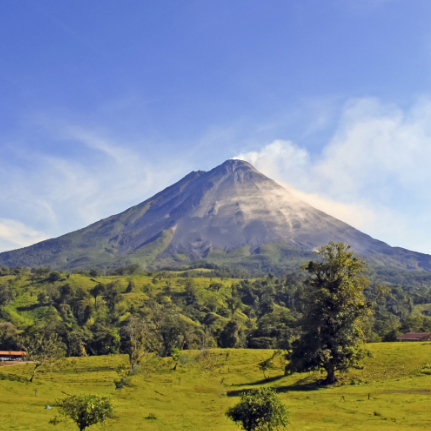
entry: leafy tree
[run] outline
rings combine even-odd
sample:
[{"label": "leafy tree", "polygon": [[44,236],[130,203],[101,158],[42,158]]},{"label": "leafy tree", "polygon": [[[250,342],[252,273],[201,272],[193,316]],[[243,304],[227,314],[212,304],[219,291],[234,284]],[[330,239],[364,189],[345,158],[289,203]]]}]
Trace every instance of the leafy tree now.
[{"label": "leafy tree", "polygon": [[113,413],[113,407],[110,398],[93,395],[72,395],[58,402],[61,413],[75,422],[80,431],[84,430],[91,425],[104,423],[107,419],[111,417]]},{"label": "leafy tree", "polygon": [[182,350],[180,348],[176,347],[174,347],[171,351],[171,357],[175,364],[173,370],[175,371],[177,367],[178,363],[181,358],[182,354]]},{"label": "leafy tree", "polygon": [[213,282],[209,285],[209,289],[211,290],[214,290],[218,292],[224,287],[222,283],[218,282]]},{"label": "leafy tree", "polygon": [[54,271],[52,272],[51,272],[48,278],[48,281],[52,283],[59,281],[62,279],[62,275],[58,272]]},{"label": "leafy tree", "polygon": [[118,333],[116,328],[110,328],[103,326],[101,323],[97,322],[87,328],[91,331],[92,335],[91,339],[86,343],[86,347],[89,353],[93,355],[101,355],[114,354],[118,353],[120,345],[120,337]]},{"label": "leafy tree", "polygon": [[0,277],[7,276],[11,273],[11,271],[9,267],[4,266],[0,266]]},{"label": "leafy tree", "polygon": [[241,400],[237,405],[231,407],[225,415],[235,422],[239,423],[244,431],[271,431],[279,429],[281,427],[286,427],[289,423],[289,416],[286,406],[282,403],[273,389],[269,388],[261,388],[242,393]]},{"label": "leafy tree", "polygon": [[91,277],[99,277],[101,275],[101,271],[97,269],[93,269],[95,268],[91,269],[90,268],[89,275]]},{"label": "leafy tree", "polygon": [[103,293],[103,297],[110,313],[113,314],[115,313],[115,306],[120,302],[122,298],[120,292],[120,288],[118,284],[116,283],[108,283],[105,288],[105,290]]},{"label": "leafy tree", "polygon": [[127,324],[121,331],[122,351],[128,355],[130,366],[130,372],[132,372],[141,362],[147,353],[157,352],[159,348],[158,334],[150,324],[143,319],[132,317]]},{"label": "leafy tree", "polygon": [[268,378],[265,373],[266,372],[270,370],[275,368],[273,360],[280,354],[280,351],[275,351],[271,357],[259,363],[258,366],[259,368],[263,373],[265,380],[268,380]]},{"label": "leafy tree", "polygon": [[188,305],[194,304],[197,300],[197,289],[196,282],[193,280],[190,279],[186,280],[184,291],[187,304]]},{"label": "leafy tree", "polygon": [[50,274],[51,270],[50,268],[43,267],[40,267],[36,268],[32,268],[31,273],[35,275],[37,278],[46,277]]},{"label": "leafy tree", "polygon": [[233,348],[238,347],[241,343],[241,329],[237,321],[231,319],[225,326],[219,337],[219,341],[221,345],[221,347],[226,348]]},{"label": "leafy tree", "polygon": [[139,271],[140,267],[140,265],[136,264],[132,264],[128,266],[127,266],[125,270],[125,273],[130,275],[134,274]]},{"label": "leafy tree", "polygon": [[132,264],[126,267],[121,267],[108,271],[108,275],[131,275],[137,272],[140,268],[141,267],[137,264]]},{"label": "leafy tree", "polygon": [[21,343],[27,354],[28,359],[33,362],[34,367],[29,381],[32,382],[39,367],[45,364],[53,365],[56,362],[60,361],[64,356],[64,350],[63,350],[56,334],[51,334],[49,337],[44,334],[39,334],[33,333],[23,338]]},{"label": "leafy tree", "polygon": [[94,297],[95,301],[95,307],[96,311],[98,309],[98,305],[97,298],[102,295],[105,291],[105,285],[101,283],[98,283],[97,285],[93,287],[90,291],[90,294]]},{"label": "leafy tree", "polygon": [[133,280],[130,280],[126,288],[125,293],[131,293],[135,287],[135,284]]},{"label": "leafy tree", "polygon": [[350,247],[342,243],[329,242],[329,244],[318,248],[317,253],[322,261],[311,261],[303,267],[309,274],[304,293],[304,304],[303,317],[301,322],[303,332],[299,339],[294,342],[288,356],[289,363],[286,368],[286,373],[319,369],[323,369],[327,372],[326,383],[333,383],[337,381],[336,371],[343,371],[351,367],[359,368],[361,359],[368,353],[364,346],[365,337],[363,327],[364,320],[371,312],[371,304],[364,296],[363,291],[369,284],[368,279],[363,276],[365,262],[354,256],[352,252],[348,251]]},{"label": "leafy tree", "polygon": [[17,345],[18,342],[17,337],[19,332],[13,324],[9,322],[0,322],[0,350],[17,350],[18,346]]},{"label": "leafy tree", "polygon": [[0,286],[0,307],[7,305],[14,300],[14,294],[13,292],[8,285],[4,284],[3,284],[1,285]]},{"label": "leafy tree", "polygon": [[243,305],[240,299],[236,297],[230,297],[226,299],[226,303],[227,307],[231,313],[231,317],[233,318],[235,313],[238,309],[241,309],[242,305]]},{"label": "leafy tree", "polygon": [[67,356],[87,356],[86,347],[86,343],[90,337],[91,334],[87,327],[82,328],[76,325],[71,325],[64,322],[56,322],[53,326],[53,330],[57,333],[65,347]]}]

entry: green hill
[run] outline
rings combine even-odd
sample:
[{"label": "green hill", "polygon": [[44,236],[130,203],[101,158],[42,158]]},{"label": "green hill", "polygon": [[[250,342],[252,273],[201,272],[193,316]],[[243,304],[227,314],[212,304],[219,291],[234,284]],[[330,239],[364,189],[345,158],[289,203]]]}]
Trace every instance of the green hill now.
[{"label": "green hill", "polygon": [[[127,361],[126,357],[118,355],[69,359],[67,365],[60,370],[44,369],[33,384],[25,383],[31,365],[0,367],[0,411],[3,429],[43,431],[53,429],[63,431],[76,429],[71,423],[61,423],[54,427],[47,422],[58,414],[54,401],[68,394],[87,393],[110,396],[115,407],[115,417],[108,422],[106,428],[113,431],[126,429],[130,431],[155,430],[200,431],[204,429],[215,430],[235,430],[240,429],[223,415],[227,409],[238,401],[238,395],[241,391],[260,386],[270,386],[275,388],[291,413],[291,424],[287,429],[302,431],[309,430],[411,430],[428,429],[430,425],[429,411],[431,343],[386,343],[368,345],[374,356],[366,360],[364,370],[345,374],[341,385],[331,388],[320,388],[313,385],[321,377],[319,373],[296,374],[286,377],[282,376],[282,362],[270,372],[269,381],[264,380],[256,364],[272,355],[272,350],[212,349],[204,355],[198,352],[187,352],[176,371],[172,371],[172,362],[169,358],[150,361],[132,380],[130,386],[116,391],[112,382],[116,377],[116,368]],[[146,419],[152,413],[157,419]],[[46,405],[52,406],[52,410],[45,410]]]},{"label": "green hill", "polygon": [[[199,268],[185,271],[167,271],[136,273],[133,266],[116,270],[110,275],[102,275],[96,271],[76,273],[57,272],[42,268],[30,272],[27,268],[8,270],[0,274],[0,350],[18,349],[18,335],[31,335],[34,331],[58,334],[68,355],[120,353],[122,328],[134,317],[157,323],[161,348],[167,356],[173,347],[184,346],[188,348],[215,347],[284,348],[298,335],[298,320],[302,312],[304,274],[294,272],[278,277],[271,275],[254,279],[227,278],[224,270]],[[372,282],[365,294],[374,305],[374,312],[365,328],[368,341],[392,341],[400,333],[410,331],[431,331],[431,277],[418,276],[409,279],[397,278],[404,283],[385,282],[386,287],[383,292],[379,286],[382,274],[371,272]]]}]

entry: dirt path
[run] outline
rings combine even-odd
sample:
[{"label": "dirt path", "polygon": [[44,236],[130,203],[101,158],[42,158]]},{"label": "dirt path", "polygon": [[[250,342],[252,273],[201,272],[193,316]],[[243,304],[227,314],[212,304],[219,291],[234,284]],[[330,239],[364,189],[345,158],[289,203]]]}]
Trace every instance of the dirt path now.
[{"label": "dirt path", "polygon": [[23,365],[30,362],[28,361],[5,361],[0,363],[0,368],[4,366],[22,365]]}]

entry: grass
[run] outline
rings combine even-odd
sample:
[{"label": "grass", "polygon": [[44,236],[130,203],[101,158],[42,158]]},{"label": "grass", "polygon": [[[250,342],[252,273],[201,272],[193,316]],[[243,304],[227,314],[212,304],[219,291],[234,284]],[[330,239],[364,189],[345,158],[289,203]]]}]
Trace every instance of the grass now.
[{"label": "grass", "polygon": [[[73,423],[63,422],[54,427],[47,422],[58,414],[54,401],[68,394],[87,393],[111,396],[116,412],[115,417],[107,423],[106,430],[145,430],[234,430],[239,428],[224,416],[225,411],[238,401],[239,394],[245,390],[263,385],[274,387],[289,408],[291,419],[290,430],[404,430],[429,429],[431,425],[429,406],[431,398],[431,376],[426,372],[431,363],[431,343],[384,343],[369,345],[374,357],[367,359],[364,370],[355,370],[341,376],[341,385],[325,389],[315,383],[324,376],[319,373],[305,373],[284,377],[282,371],[283,363],[279,361],[278,368],[269,371],[269,379],[265,380],[256,364],[273,354],[268,350],[214,349],[199,360],[199,352],[187,352],[176,371],[172,370],[173,362],[169,359],[158,359],[147,362],[141,373],[132,377],[131,385],[115,392],[113,383],[117,367],[126,362],[126,357],[121,355],[97,357],[71,358],[61,370],[42,369],[32,385],[24,380],[30,373],[31,364],[0,368],[0,413],[2,420],[1,429],[16,430],[75,430]],[[52,410],[45,410],[45,405],[52,405]]]}]

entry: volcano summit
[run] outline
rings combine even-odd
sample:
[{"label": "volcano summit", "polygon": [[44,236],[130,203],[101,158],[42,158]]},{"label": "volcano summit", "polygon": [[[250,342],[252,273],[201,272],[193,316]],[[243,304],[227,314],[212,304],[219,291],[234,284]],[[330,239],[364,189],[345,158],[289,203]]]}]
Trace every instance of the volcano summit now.
[{"label": "volcano summit", "polygon": [[354,251],[375,266],[383,265],[406,269],[420,269],[431,271],[431,256],[390,246],[367,235],[343,222],[316,209],[296,197],[277,183],[259,172],[247,162],[239,160],[229,160],[208,172],[200,171],[192,172],[176,183],[147,200],[121,213],[99,221],[83,229],[18,250],[0,253],[0,265],[15,266],[48,266],[54,269],[67,269],[112,268],[133,263],[149,268],[168,266],[183,266],[198,260],[244,267],[251,269],[270,270],[278,272],[294,266],[310,256],[313,249],[330,241],[340,241],[350,245]]}]

